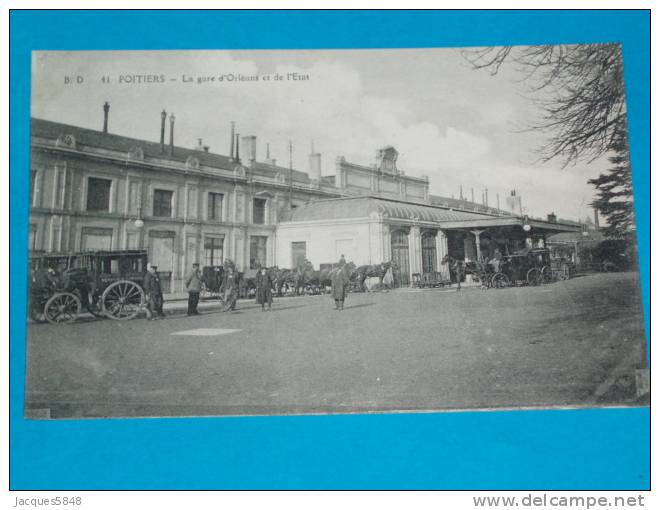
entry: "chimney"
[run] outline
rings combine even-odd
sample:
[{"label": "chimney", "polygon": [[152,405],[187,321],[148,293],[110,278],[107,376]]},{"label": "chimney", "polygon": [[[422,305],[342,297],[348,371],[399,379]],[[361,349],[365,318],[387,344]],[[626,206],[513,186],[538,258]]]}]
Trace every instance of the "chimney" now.
[{"label": "chimney", "polygon": [[106,101],[103,106],[104,115],[103,128],[103,134],[107,134],[108,130],[108,115],[110,107],[109,103]]},{"label": "chimney", "polygon": [[497,209],[500,210],[500,198],[499,193],[496,194],[497,202]]},{"label": "chimney", "polygon": [[161,121],[160,142],[160,149],[161,153],[164,153],[165,149],[165,126],[167,115],[167,113],[164,108],[161,114]]},{"label": "chimney", "polygon": [[209,152],[210,147],[208,145],[204,145],[203,143],[203,139],[202,138],[198,138],[198,144],[195,148],[196,150],[205,152]]},{"label": "chimney", "polygon": [[486,187],[485,192],[485,204],[488,208],[489,206],[488,190]]},{"label": "chimney", "polygon": [[474,188],[471,188],[471,202],[473,203],[475,202],[474,195]]},{"label": "chimney", "polygon": [[598,211],[595,207],[594,210],[594,222],[595,230],[599,230],[599,216]]},{"label": "chimney", "polygon": [[235,161],[239,161],[240,163],[239,154],[239,139],[240,135],[241,134],[237,133],[235,135],[235,154],[231,156],[233,157]]},{"label": "chimney", "polygon": [[235,121],[231,121],[230,124],[231,128],[230,143],[230,159],[234,159],[235,145]]},{"label": "chimney", "polygon": [[463,188],[461,184],[460,187],[460,191],[459,189],[460,196],[460,200],[464,200],[463,192]]},{"label": "chimney", "polygon": [[556,223],[557,221],[557,217],[555,213],[553,212],[547,215],[547,221],[551,223]]},{"label": "chimney", "polygon": [[243,136],[241,140],[242,144],[242,151],[240,159],[252,165],[256,162],[256,148],[257,136]]},{"label": "chimney", "polygon": [[271,158],[270,151],[270,145],[271,144],[267,143],[266,158],[267,163],[268,163],[273,166],[276,166],[276,160],[275,158]]},{"label": "chimney", "polygon": [[171,156],[173,155],[174,145],[174,128],[175,118],[174,114],[170,114],[169,121],[170,119],[170,138],[169,155]]},{"label": "chimney", "polygon": [[309,160],[310,178],[314,181],[321,182],[321,153],[312,152],[309,156]]}]

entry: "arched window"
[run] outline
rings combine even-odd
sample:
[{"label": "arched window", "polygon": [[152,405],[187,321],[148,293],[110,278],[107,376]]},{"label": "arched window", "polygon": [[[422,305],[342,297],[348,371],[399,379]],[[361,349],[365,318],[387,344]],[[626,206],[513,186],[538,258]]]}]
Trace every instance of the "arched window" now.
[{"label": "arched window", "polygon": [[407,286],[409,282],[410,265],[409,264],[409,250],[408,233],[403,230],[394,230],[391,234],[391,243],[392,259],[395,263],[397,267],[397,274],[400,286]]}]

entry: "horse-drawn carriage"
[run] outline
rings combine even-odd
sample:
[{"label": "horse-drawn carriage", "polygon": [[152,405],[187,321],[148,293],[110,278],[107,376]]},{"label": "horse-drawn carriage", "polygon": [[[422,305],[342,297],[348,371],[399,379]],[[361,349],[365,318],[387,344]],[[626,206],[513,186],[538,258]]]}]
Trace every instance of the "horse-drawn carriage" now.
[{"label": "horse-drawn carriage", "polygon": [[534,286],[555,281],[569,279],[572,274],[570,266],[566,261],[551,258],[550,249],[542,248],[535,248],[526,251],[504,256],[501,261],[498,268],[486,279],[490,287],[500,288],[512,285],[529,285]]},{"label": "horse-drawn carriage", "polygon": [[117,320],[133,319],[145,305],[145,294],[142,286],[147,265],[147,252],[143,250],[124,250],[122,251],[99,251],[43,254],[30,257],[30,299],[29,310],[31,318],[37,321],[45,320],[55,324],[63,324],[73,322],[83,309],[98,317],[106,317]]},{"label": "horse-drawn carriage", "polygon": [[245,284],[244,273],[236,271],[232,262],[232,267],[235,272],[235,279],[232,292],[227,293],[223,286],[226,269],[224,265],[204,266],[202,272],[200,299],[216,299],[221,302],[223,311],[227,311],[235,307],[236,300],[240,297],[245,297]]}]

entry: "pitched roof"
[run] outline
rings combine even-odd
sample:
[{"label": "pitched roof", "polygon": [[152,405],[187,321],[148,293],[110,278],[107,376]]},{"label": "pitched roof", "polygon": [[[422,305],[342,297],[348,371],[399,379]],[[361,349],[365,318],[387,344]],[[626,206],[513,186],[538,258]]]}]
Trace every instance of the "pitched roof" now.
[{"label": "pitched roof", "polygon": [[[73,135],[78,145],[127,153],[135,147],[140,147],[144,154],[145,158],[154,158],[184,163],[191,156],[196,157],[202,166],[232,170],[237,164],[229,156],[174,145],[172,156],[169,152],[169,144],[165,144],[165,149],[162,153],[160,143],[118,135],[61,123],[35,118],[31,118],[31,133],[33,137],[56,139],[63,134],[69,134]],[[309,177],[307,173],[265,163],[257,162],[255,166],[255,171],[260,174],[272,177],[277,173],[283,173],[288,179],[290,171],[295,182],[309,182]]]},{"label": "pitched roof", "polygon": [[431,206],[363,196],[364,197],[349,197],[316,201],[305,204],[283,214],[281,221],[288,221],[292,222],[301,221],[327,220],[370,217],[373,213],[380,214],[388,218],[408,220],[416,219],[425,222],[461,221],[487,218],[491,215],[473,213]]}]

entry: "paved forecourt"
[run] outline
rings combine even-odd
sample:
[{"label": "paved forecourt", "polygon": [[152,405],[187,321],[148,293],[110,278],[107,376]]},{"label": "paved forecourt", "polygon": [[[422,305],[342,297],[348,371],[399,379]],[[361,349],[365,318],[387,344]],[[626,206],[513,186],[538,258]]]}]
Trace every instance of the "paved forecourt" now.
[{"label": "paved forecourt", "polygon": [[330,296],[317,296],[276,299],[272,312],[264,312],[253,302],[241,301],[236,312],[223,313],[205,304],[202,315],[194,318],[173,310],[166,320],[150,321],[139,319],[123,322],[97,319],[61,326],[30,324],[28,328],[27,416],[62,417],[265,414],[508,407],[546,405],[640,404],[636,393],[635,370],[646,367],[643,328],[636,272],[592,275],[538,287],[491,290],[402,290],[386,293],[349,294],[344,312],[335,311]]}]

